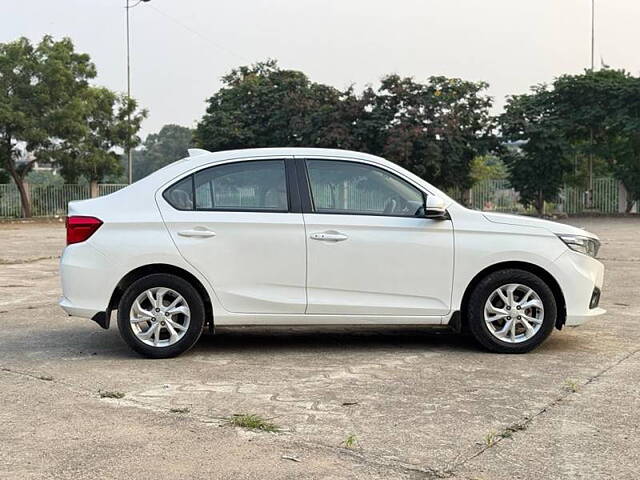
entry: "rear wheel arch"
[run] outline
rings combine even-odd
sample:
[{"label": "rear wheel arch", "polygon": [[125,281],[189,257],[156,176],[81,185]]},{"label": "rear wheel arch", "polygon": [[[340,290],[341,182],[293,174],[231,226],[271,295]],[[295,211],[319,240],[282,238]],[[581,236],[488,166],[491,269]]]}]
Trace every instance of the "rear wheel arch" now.
[{"label": "rear wheel arch", "polygon": [[537,265],[525,262],[515,261],[508,261],[495,264],[485,268],[476,275],[467,286],[464,293],[460,307],[460,312],[463,331],[467,329],[467,323],[466,314],[468,302],[472,292],[477,284],[488,275],[497,271],[509,269],[520,269],[531,273],[537,276],[547,284],[553,293],[558,309],[555,327],[560,331],[564,325],[566,320],[566,305],[564,295],[560,286],[555,278],[545,269]]},{"label": "rear wheel arch", "polygon": [[160,273],[171,274],[179,277],[190,283],[199,292],[205,307],[205,324],[208,324],[210,328],[213,328],[214,319],[212,302],[208,292],[200,280],[191,273],[184,269],[173,265],[160,263],[141,266],[127,273],[119,282],[112,293],[107,310],[107,317],[110,317],[110,312],[116,309],[123,294],[129,286],[139,279],[148,275]]}]

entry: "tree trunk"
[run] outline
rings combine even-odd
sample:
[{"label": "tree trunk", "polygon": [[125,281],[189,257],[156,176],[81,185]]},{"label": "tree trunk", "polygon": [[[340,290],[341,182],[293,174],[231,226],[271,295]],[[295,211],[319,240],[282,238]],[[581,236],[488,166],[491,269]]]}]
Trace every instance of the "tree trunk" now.
[{"label": "tree trunk", "polygon": [[[471,188],[467,188],[462,190],[462,204],[467,207],[471,208],[471,198],[472,192]],[[480,206],[483,210],[484,206],[484,205]]]},{"label": "tree trunk", "polygon": [[30,218],[32,213],[30,197],[27,191],[27,189],[24,183],[24,177],[19,174],[13,161],[12,156],[12,149],[10,144],[7,145],[7,157],[5,163],[7,169],[18,189],[20,194],[23,218]]},{"label": "tree trunk", "polygon": [[30,197],[27,191],[23,178],[17,175],[11,175],[19,191],[21,202],[22,210],[22,214],[23,218],[30,218],[32,214],[31,209],[31,204]]},{"label": "tree trunk", "polygon": [[624,203],[625,211],[626,214],[630,214],[632,210],[635,203],[634,193],[633,195],[634,190],[627,187],[624,181],[620,181],[619,195]]},{"label": "tree trunk", "polygon": [[91,198],[95,198],[99,196],[99,190],[98,181],[96,180],[91,180],[90,183],[90,196]]},{"label": "tree trunk", "polygon": [[537,211],[538,216],[541,217],[544,215],[544,200],[543,195],[541,191],[539,191],[537,197],[535,204],[535,207]]}]

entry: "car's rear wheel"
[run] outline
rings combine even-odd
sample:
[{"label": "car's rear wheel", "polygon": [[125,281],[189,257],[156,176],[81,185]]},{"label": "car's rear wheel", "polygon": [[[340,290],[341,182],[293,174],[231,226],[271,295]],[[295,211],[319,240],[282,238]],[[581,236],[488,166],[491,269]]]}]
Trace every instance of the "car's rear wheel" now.
[{"label": "car's rear wheel", "polygon": [[191,348],[202,334],[205,317],[205,309],[202,299],[195,288],[187,281],[177,276],[169,274],[151,274],[136,281],[127,288],[119,302],[118,311],[118,326],[123,339],[137,352],[152,358],[165,358],[177,356]]},{"label": "car's rear wheel", "polygon": [[557,315],[557,305],[553,293],[547,284],[538,276],[530,272],[517,269],[507,269],[490,273],[476,285],[470,295],[466,313],[471,333],[480,344],[489,350],[501,353],[525,353],[540,345],[549,335],[554,327]]}]

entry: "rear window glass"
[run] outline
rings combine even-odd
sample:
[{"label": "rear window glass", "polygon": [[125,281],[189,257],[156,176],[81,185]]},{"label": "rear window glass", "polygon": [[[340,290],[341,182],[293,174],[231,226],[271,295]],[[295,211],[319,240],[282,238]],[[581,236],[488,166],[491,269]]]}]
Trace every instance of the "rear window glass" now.
[{"label": "rear window glass", "polygon": [[260,160],[232,163],[206,168],[187,177],[168,188],[163,194],[167,202],[178,210],[223,210],[288,212],[288,202],[285,167],[285,160]]},{"label": "rear window glass", "polygon": [[277,211],[284,212],[288,210],[288,202],[286,184],[285,166],[283,160],[260,160],[234,163],[212,167],[196,173],[194,181],[196,210],[220,210]]},{"label": "rear window glass", "polygon": [[193,176],[191,175],[173,185],[166,190],[163,195],[167,202],[175,208],[179,210],[193,210],[194,203],[193,200]]}]

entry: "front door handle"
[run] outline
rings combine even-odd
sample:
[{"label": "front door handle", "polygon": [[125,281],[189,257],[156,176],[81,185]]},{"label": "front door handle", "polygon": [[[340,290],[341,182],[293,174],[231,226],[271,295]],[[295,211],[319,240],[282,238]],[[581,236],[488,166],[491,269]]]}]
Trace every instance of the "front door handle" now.
[{"label": "front door handle", "polygon": [[208,238],[213,237],[217,234],[210,230],[202,228],[197,228],[193,229],[180,231],[179,230],[178,235],[185,237],[193,237]]},{"label": "front door handle", "polygon": [[320,232],[311,234],[310,237],[311,239],[318,240],[336,242],[347,240],[348,236],[339,232],[335,231],[326,231],[324,232]]}]

